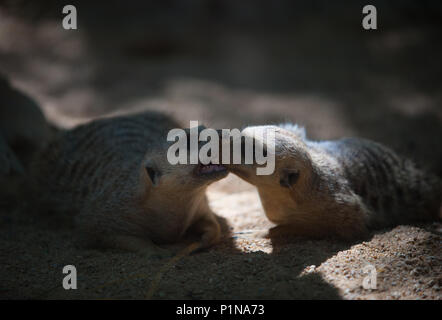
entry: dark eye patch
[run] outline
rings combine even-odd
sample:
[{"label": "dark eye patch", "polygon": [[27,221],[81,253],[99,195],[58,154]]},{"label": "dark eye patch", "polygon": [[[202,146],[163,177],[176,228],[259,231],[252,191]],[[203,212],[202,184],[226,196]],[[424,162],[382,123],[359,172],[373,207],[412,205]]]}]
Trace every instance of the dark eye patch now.
[{"label": "dark eye patch", "polygon": [[145,167],[146,171],[149,176],[150,180],[151,180],[153,185],[155,185],[157,181],[156,182],[157,178],[157,174],[155,170],[150,167]]},{"label": "dark eye patch", "polygon": [[300,174],[298,170],[287,169],[282,172],[280,180],[280,184],[281,186],[289,188],[294,185],[298,181],[299,177]]}]

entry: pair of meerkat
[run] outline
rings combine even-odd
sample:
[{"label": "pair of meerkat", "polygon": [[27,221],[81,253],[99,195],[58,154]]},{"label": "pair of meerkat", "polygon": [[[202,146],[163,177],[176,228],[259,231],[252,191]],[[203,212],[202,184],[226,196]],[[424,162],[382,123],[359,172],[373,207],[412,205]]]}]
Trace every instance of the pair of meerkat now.
[{"label": "pair of meerkat", "polygon": [[202,245],[207,248],[220,240],[220,227],[206,200],[205,191],[209,184],[226,176],[228,170],[256,186],[267,217],[277,224],[287,226],[296,234],[318,237],[333,235],[345,239],[352,239],[364,236],[368,230],[391,225],[436,218],[441,202],[441,187],[438,179],[419,170],[411,162],[401,159],[391,150],[375,142],[355,138],[333,141],[313,142],[306,139],[304,130],[293,125],[249,127],[245,131],[249,136],[270,129],[275,130],[275,172],[269,176],[256,176],[256,165],[239,164],[221,165],[171,165],[167,159],[167,151],[171,143],[165,139],[169,130],[180,127],[174,120],[160,113],[148,112],[141,114],[96,120],[60,134],[38,156],[33,165],[33,184],[40,202],[45,208],[72,214],[78,227],[88,240],[101,245],[139,251],[155,249],[152,243],[176,242],[187,230],[192,229],[201,234]]}]

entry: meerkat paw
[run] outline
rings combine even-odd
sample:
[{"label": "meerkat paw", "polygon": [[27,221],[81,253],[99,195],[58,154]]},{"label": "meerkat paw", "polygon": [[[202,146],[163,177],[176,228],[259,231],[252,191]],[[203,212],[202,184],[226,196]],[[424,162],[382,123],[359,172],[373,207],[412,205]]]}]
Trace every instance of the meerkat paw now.
[{"label": "meerkat paw", "polygon": [[204,217],[196,222],[192,227],[192,229],[199,234],[201,234],[200,243],[201,241],[201,248],[207,248],[212,246],[220,241],[221,237],[221,229],[219,224],[215,217],[211,215],[208,217]]},{"label": "meerkat paw", "polygon": [[201,240],[202,248],[207,248],[212,246],[219,242],[221,237],[221,233],[220,230],[219,225],[215,225],[211,228],[207,228],[207,229],[202,235]]}]

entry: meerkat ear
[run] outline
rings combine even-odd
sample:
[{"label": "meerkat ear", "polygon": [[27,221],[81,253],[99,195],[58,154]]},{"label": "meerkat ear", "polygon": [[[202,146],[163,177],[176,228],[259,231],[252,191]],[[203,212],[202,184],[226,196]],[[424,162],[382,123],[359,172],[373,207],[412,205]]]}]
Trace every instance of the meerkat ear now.
[{"label": "meerkat ear", "polygon": [[298,181],[300,173],[299,170],[293,169],[284,169],[281,174],[280,179],[280,184],[281,186],[289,188],[296,184],[297,180]]}]

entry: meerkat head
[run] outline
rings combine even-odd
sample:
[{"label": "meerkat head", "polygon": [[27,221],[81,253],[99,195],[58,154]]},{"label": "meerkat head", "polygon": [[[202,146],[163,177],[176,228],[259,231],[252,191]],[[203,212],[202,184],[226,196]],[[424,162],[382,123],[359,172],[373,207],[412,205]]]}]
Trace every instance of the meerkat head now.
[{"label": "meerkat head", "polygon": [[166,192],[166,189],[171,191],[174,190],[176,191],[181,190],[184,192],[198,191],[199,189],[207,187],[209,184],[226,176],[228,172],[225,166],[218,164],[210,164],[205,165],[199,162],[196,164],[170,164],[167,159],[166,155],[161,152],[154,153],[156,154],[149,153],[145,158],[143,165],[145,172],[145,177],[152,191]]},{"label": "meerkat head", "polygon": [[[291,218],[296,211],[309,200],[310,190],[312,185],[315,181],[315,173],[312,162],[304,138],[303,130],[301,131],[296,127],[289,128],[274,126],[257,126],[245,128],[242,132],[242,138],[249,138],[255,142],[253,150],[254,160],[252,164],[246,164],[244,160],[247,152],[246,139],[242,139],[242,151],[241,164],[233,164],[227,165],[229,170],[250,183],[256,186],[259,192],[262,203],[268,217],[272,221],[279,224],[289,223]],[[257,169],[264,166],[256,163],[256,155],[260,152],[267,157],[267,161],[271,161],[274,155],[274,169],[272,173],[264,175],[258,174]]]},{"label": "meerkat head", "polygon": [[141,168],[141,175],[143,188],[142,193],[143,205],[149,213],[152,227],[154,228],[152,238],[158,242],[168,242],[173,241],[180,237],[189,226],[193,216],[198,209],[201,203],[205,198],[205,189],[211,183],[227,176],[228,172],[225,166],[217,164],[209,164],[205,165],[199,162],[195,164],[190,164],[190,153],[187,154],[187,164],[171,164],[167,156],[169,148],[174,142],[164,142],[157,145],[147,152],[144,157]]},{"label": "meerkat head", "polygon": [[[196,153],[194,159],[192,160],[189,129],[185,129],[186,141],[184,145],[185,150],[178,150],[185,153],[185,163],[176,163],[170,159],[170,147],[176,142],[172,141],[166,141],[160,144],[155,148],[146,153],[143,163],[144,168],[150,181],[150,185],[155,189],[161,190],[164,188],[173,188],[187,192],[204,187],[211,183],[224,177],[228,174],[226,167],[220,164],[209,163],[205,164],[201,163],[198,152],[207,142],[197,142],[197,148],[193,151]],[[200,125],[197,130],[200,132],[206,127]]]}]

